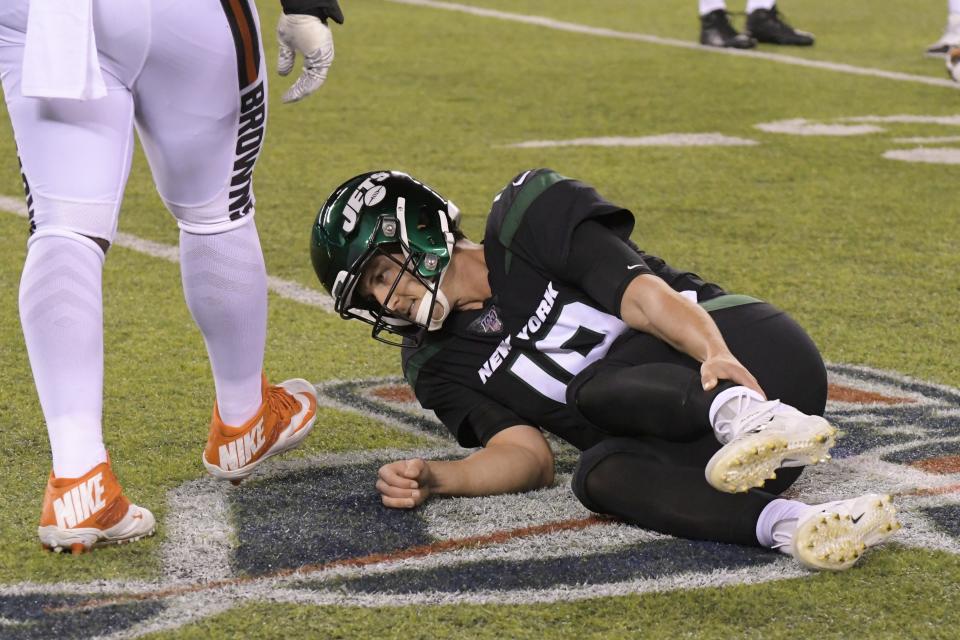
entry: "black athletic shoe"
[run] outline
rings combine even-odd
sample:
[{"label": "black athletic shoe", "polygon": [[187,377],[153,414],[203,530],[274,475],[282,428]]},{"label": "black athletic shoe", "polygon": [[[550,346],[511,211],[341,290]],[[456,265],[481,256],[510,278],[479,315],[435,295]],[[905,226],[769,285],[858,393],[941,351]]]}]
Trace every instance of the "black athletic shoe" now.
[{"label": "black athletic shoe", "polygon": [[701,25],[700,44],[709,46],[725,48],[750,49],[756,46],[756,42],[753,38],[737,32],[730,23],[727,12],[722,9],[718,9],[700,17]]},{"label": "black athletic shoe", "polygon": [[770,9],[756,9],[748,15],[746,32],[759,42],[780,45],[809,46],[814,43],[814,36],[810,33],[796,30],[788,24],[781,18],[775,5]]}]

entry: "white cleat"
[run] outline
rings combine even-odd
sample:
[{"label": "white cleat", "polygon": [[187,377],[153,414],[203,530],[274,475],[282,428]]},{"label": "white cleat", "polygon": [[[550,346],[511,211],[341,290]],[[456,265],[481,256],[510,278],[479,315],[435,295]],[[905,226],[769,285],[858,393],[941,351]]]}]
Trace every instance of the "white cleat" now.
[{"label": "white cleat", "polygon": [[739,418],[731,431],[737,435],[712,456],[705,469],[706,480],[716,489],[730,493],[744,492],[751,488],[763,486],[767,480],[774,479],[778,468],[804,466],[824,462],[830,458],[829,451],[835,444],[837,431],[821,416],[810,416],[785,407],[775,400],[758,404],[755,410]]},{"label": "white cleat", "polygon": [[315,422],[317,397],[315,387],[306,380],[297,378],[285,381],[277,385],[269,385],[264,376],[262,384],[263,401],[257,413],[244,424],[234,428],[224,424],[215,405],[207,443],[202,456],[202,461],[211,475],[238,484],[253,473],[254,469],[266,459],[297,447],[310,432]]},{"label": "white cleat", "polygon": [[60,528],[52,525],[38,527],[38,534],[43,548],[56,553],[67,552],[78,554],[90,551],[91,549],[114,544],[124,544],[137,541],[155,534],[155,518],[149,510],[131,503],[124,517],[113,526],[105,529],[94,527]]},{"label": "white cleat", "polygon": [[944,32],[940,39],[928,46],[924,53],[928,57],[941,58],[946,55],[951,48],[960,46],[960,15],[951,15],[948,17],[948,21]]},{"label": "white cleat", "polygon": [[813,506],[807,514],[799,520],[788,547],[791,555],[811,569],[840,571],[847,569],[857,562],[867,548],[883,543],[902,527],[896,518],[896,510],[889,495],[867,494],[860,497]]},{"label": "white cleat", "polygon": [[95,466],[80,478],[56,478],[51,471],[45,491],[38,534],[43,548],[58,553],[66,551],[76,554],[87,552],[96,547],[133,542],[155,533],[155,518],[149,510],[130,503],[113,473],[108,460]]}]

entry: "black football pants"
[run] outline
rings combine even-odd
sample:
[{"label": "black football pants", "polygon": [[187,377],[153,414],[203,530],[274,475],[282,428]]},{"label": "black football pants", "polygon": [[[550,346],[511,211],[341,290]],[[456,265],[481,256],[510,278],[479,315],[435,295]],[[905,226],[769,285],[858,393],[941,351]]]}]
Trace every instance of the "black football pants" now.
[{"label": "black football pants", "polygon": [[[718,393],[732,385],[725,381],[709,393],[702,390],[698,362],[648,334],[632,334],[586,372],[573,393],[578,411],[606,436],[600,443],[582,452],[572,483],[575,495],[592,511],[616,516],[628,522],[660,532],[688,538],[756,545],[755,524],[764,507],[799,477],[802,468],[781,469],[762,489],[732,495],[715,490],[705,480],[704,469],[711,456],[720,448],[708,419],[708,409]],[[803,329],[785,313],[766,303],[754,303],[711,312],[730,350],[757,379],[769,399],[778,399],[808,414],[823,415],[827,392],[826,370],[817,349]]]}]

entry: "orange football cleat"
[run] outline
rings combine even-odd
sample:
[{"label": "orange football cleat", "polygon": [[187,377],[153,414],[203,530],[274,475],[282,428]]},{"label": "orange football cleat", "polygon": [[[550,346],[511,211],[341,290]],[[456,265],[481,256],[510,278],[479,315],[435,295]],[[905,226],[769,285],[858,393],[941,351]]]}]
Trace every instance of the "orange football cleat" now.
[{"label": "orange football cleat", "polygon": [[257,413],[243,425],[236,427],[226,426],[220,418],[218,407],[215,403],[208,440],[202,457],[205,467],[215,477],[232,481],[236,485],[251,474],[256,466],[267,458],[297,447],[312,428],[316,417],[316,388],[304,379],[291,379],[276,385],[268,385],[264,377],[262,394],[263,401]]},{"label": "orange football cleat", "polygon": [[46,488],[38,534],[44,548],[58,553],[69,549],[73,554],[89,551],[94,547],[136,541],[155,532],[155,519],[150,511],[131,503],[125,496],[107,461],[97,465],[80,478],[56,478],[51,471]]}]

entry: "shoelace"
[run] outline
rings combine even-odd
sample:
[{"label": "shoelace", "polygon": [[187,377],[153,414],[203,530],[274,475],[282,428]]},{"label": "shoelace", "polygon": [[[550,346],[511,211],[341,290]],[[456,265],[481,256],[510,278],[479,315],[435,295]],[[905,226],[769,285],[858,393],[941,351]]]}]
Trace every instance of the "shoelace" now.
[{"label": "shoelace", "polygon": [[746,15],[742,12],[732,12],[724,10],[725,20],[719,21],[712,26],[717,29],[722,33],[724,37],[729,38],[734,37],[740,33],[731,25],[730,18],[731,15]]},{"label": "shoelace", "polygon": [[279,386],[268,386],[265,400],[270,413],[279,419],[281,427],[285,427],[300,408],[299,402],[283,388]]},{"label": "shoelace", "polygon": [[781,33],[793,33],[795,30],[787,21],[783,15],[775,5],[769,10],[770,20]]},{"label": "shoelace", "polygon": [[113,526],[119,522],[125,514],[130,505],[129,501],[124,499],[123,495],[118,495],[96,516],[95,521],[98,526],[105,529]]},{"label": "shoelace", "polygon": [[761,431],[770,423],[781,403],[780,400],[771,400],[762,403],[751,413],[738,420],[734,431],[738,435],[745,433],[753,433]]}]

